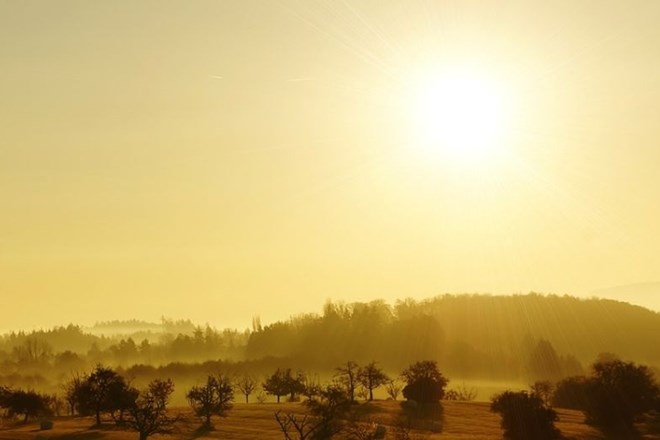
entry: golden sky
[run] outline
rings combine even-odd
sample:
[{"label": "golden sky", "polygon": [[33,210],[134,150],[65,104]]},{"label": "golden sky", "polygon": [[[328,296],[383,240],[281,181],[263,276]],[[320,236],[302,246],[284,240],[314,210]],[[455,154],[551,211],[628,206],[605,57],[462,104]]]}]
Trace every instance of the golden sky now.
[{"label": "golden sky", "polygon": [[[601,288],[660,280],[660,1],[413,1],[356,0],[118,1],[107,2],[14,0],[0,2],[0,288],[3,304],[2,329],[128,318],[184,317],[221,326],[246,326],[257,313],[267,322],[299,312],[319,310],[326,298],[357,300],[426,297],[445,292],[506,293],[536,291],[584,295]],[[487,94],[497,97],[497,143],[488,134],[489,151],[467,151],[461,140],[488,133]],[[456,101],[435,98],[435,81],[459,92]],[[474,79],[465,89],[445,80],[447,75]],[[447,150],[434,136],[458,145]],[[439,111],[436,100],[451,103]]]}]

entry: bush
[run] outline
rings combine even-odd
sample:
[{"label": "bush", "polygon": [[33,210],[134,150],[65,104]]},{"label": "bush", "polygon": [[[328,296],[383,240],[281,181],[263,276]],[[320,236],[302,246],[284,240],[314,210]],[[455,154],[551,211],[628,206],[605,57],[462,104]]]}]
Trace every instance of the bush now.
[{"label": "bush", "polygon": [[559,431],[555,428],[554,423],[557,419],[557,415],[555,411],[544,406],[543,401],[537,396],[524,391],[518,392],[507,391],[494,397],[491,404],[491,411],[501,414],[501,426],[504,431],[505,438],[512,440],[553,440],[559,438]]},{"label": "bush", "polygon": [[45,415],[50,415],[50,411],[48,406],[49,400],[48,396],[42,395],[33,391],[15,390],[4,389],[0,403],[0,406],[6,409],[9,417],[23,416],[23,423],[27,423],[30,417]]},{"label": "bush", "polygon": [[403,394],[406,399],[417,401],[420,405],[431,404],[437,404],[444,396],[444,389],[449,382],[438,369],[436,361],[420,361],[412,365],[402,372],[402,375],[405,379],[407,383],[403,390]]}]

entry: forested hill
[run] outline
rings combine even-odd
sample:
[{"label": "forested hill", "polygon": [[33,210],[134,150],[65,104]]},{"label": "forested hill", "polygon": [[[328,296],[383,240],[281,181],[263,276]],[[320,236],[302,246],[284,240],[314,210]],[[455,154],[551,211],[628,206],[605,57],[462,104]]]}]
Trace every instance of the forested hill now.
[{"label": "forested hill", "polygon": [[[600,299],[579,299],[567,296],[529,294],[508,296],[470,295],[447,295],[419,301],[409,299],[390,304],[380,301],[347,304],[328,302],[319,314],[302,315],[264,326],[255,318],[251,330],[242,331],[196,326],[189,321],[164,320],[159,325],[134,321],[103,323],[90,330],[72,325],[46,330],[13,333],[0,336],[0,378],[14,377],[18,384],[36,385],[46,373],[53,382],[73,371],[86,371],[98,363],[114,367],[129,368],[134,365],[202,364],[207,361],[222,361],[223,365],[244,365],[260,374],[274,367],[294,368],[327,373],[348,360],[364,363],[374,360],[389,371],[399,371],[411,362],[422,359],[437,360],[443,371],[453,377],[466,378],[503,379],[557,378],[583,372],[600,354],[607,353],[653,366],[660,366],[660,314],[626,303]],[[34,376],[34,382],[20,382],[29,375]]]},{"label": "forested hill", "polygon": [[[381,301],[351,304],[326,303],[322,315],[306,315],[270,325],[251,334],[245,356],[254,359],[266,356],[291,357],[311,366],[323,364],[333,365],[345,359],[364,361],[375,359],[392,368],[398,368],[413,359],[435,358],[451,373],[472,376],[524,375],[530,368],[529,361],[541,340],[547,341],[569,374],[581,369],[576,360],[585,367],[601,353],[613,353],[623,358],[660,366],[660,345],[649,341],[657,341],[660,334],[660,314],[622,302],[599,299],[583,299],[567,296],[529,294],[508,296],[470,295],[445,295],[421,301],[403,300],[391,306]],[[552,364],[554,359],[546,359],[546,364]]]}]

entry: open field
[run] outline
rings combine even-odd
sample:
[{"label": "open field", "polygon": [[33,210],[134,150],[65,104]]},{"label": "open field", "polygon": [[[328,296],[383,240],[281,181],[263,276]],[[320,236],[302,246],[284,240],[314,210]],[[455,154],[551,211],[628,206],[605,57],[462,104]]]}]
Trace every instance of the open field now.
[{"label": "open field", "polygon": [[[273,417],[275,411],[280,410],[297,412],[302,411],[301,405],[289,403],[277,404],[237,404],[225,419],[215,419],[216,430],[209,432],[198,432],[199,422],[196,418],[192,417],[186,408],[174,409],[174,413],[180,411],[183,415],[183,419],[177,426],[177,432],[171,436],[155,436],[154,439],[186,439],[279,440],[283,438]],[[132,440],[138,438],[136,433],[121,430],[109,423],[101,428],[90,428],[93,424],[92,418],[81,418],[61,417],[55,419],[54,429],[50,431],[40,431],[37,422],[24,425],[14,425],[4,424],[0,430],[0,440],[98,440]],[[487,403],[477,402],[445,402],[444,429],[442,433],[429,435],[428,439],[464,439],[479,440],[502,439],[502,432],[499,426],[499,417],[489,411]],[[560,419],[557,425],[567,440],[588,440],[605,439],[600,433],[583,423],[583,416],[579,411],[559,410]],[[399,410],[398,402],[382,401],[361,407],[371,420],[390,426]],[[388,439],[393,439],[392,429],[388,429]],[[647,436],[646,439],[656,439],[660,437]]]}]

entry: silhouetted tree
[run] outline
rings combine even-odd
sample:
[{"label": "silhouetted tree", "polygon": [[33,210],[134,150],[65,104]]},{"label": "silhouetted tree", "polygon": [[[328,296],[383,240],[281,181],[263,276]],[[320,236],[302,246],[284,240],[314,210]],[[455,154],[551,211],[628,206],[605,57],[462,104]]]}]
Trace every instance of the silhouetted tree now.
[{"label": "silhouetted tree", "polygon": [[320,383],[318,376],[313,376],[306,375],[303,383],[304,387],[304,391],[301,393],[308,399],[306,400],[311,400],[319,395],[323,389]]},{"label": "silhouetted tree", "polygon": [[536,381],[530,386],[530,390],[532,393],[540,398],[545,406],[550,406],[553,395],[554,387],[553,383],[549,381]]},{"label": "silhouetted tree", "polygon": [[266,379],[262,386],[266,393],[276,396],[278,404],[281,396],[290,395],[290,400],[294,401],[297,394],[302,394],[305,390],[305,384],[306,378],[302,372],[298,372],[295,377],[290,369],[282,370],[278,368],[271,376]]},{"label": "silhouetted tree", "polygon": [[447,390],[444,396],[444,400],[457,401],[471,401],[475,399],[477,395],[477,390],[474,388],[468,388],[464,383],[455,389]]},{"label": "silhouetted tree", "polygon": [[245,402],[249,404],[249,396],[257,389],[258,383],[256,379],[252,376],[246,373],[240,377],[236,380],[236,386],[239,390],[245,397]]},{"label": "silhouetted tree", "polygon": [[122,378],[121,380],[117,380],[112,382],[109,387],[106,399],[106,409],[117,424],[123,424],[124,420],[124,415],[127,409],[133,405],[138,396],[139,392],[138,390],[130,386],[131,385]]},{"label": "silhouetted tree", "polygon": [[268,394],[275,395],[277,399],[277,403],[280,403],[280,397],[288,394],[288,384],[286,378],[286,372],[279,369],[279,368],[270,376],[266,380],[262,385],[264,391]]},{"label": "silhouetted tree", "polygon": [[634,423],[642,414],[653,409],[660,398],[660,389],[648,367],[618,360],[613,360],[605,362],[598,362],[593,365],[593,375],[588,380],[586,386],[587,401],[585,411],[587,423],[597,426],[605,431],[616,433],[621,436],[631,435],[635,433]]},{"label": "silhouetted tree", "polygon": [[146,389],[137,393],[137,397],[128,408],[128,417],[125,423],[131,428],[139,433],[139,440],[145,440],[150,436],[154,434],[170,434],[172,431],[172,426],[177,419],[168,417],[167,414],[167,407],[170,395],[174,392],[174,384],[170,379],[162,380],[157,379],[149,383]]},{"label": "silhouetted tree", "polygon": [[211,418],[214,414],[225,418],[227,412],[233,407],[232,402],[234,398],[231,382],[226,376],[208,376],[205,384],[201,386],[195,386],[190,389],[186,395],[193,410],[197,416],[203,418],[205,426],[211,428]]},{"label": "silhouetted tree", "polygon": [[329,440],[341,432],[344,427],[344,419],[350,408],[351,401],[343,388],[334,385],[326,388],[320,392],[318,396],[305,402],[310,414],[300,415],[279,411],[275,412],[275,418],[286,440]]},{"label": "silhouetted tree", "polygon": [[358,369],[358,381],[368,392],[369,401],[373,401],[373,390],[385,384],[389,381],[389,377],[381,369],[376,366],[376,362],[372,362]]},{"label": "silhouetted tree", "polygon": [[444,397],[444,389],[449,381],[440,372],[435,361],[430,361],[426,360],[417,362],[411,365],[401,373],[407,383],[403,390],[403,394],[406,399],[413,400],[421,404],[437,403]]},{"label": "silhouetted tree", "polygon": [[94,414],[97,426],[101,424],[101,413],[105,411],[114,411],[123,406],[125,410],[125,402],[123,392],[128,391],[129,387],[123,377],[110,368],[104,367],[98,364],[94,371],[84,379],[77,389],[75,394],[78,401],[77,405],[81,414]]},{"label": "silhouetted tree", "polygon": [[349,398],[351,402],[355,401],[355,397],[356,389],[359,383],[358,381],[359,367],[357,363],[353,361],[349,361],[343,366],[335,368],[336,374],[335,376],[340,384],[344,387]]},{"label": "silhouetted tree", "polygon": [[397,379],[393,379],[388,381],[386,385],[386,391],[389,397],[393,400],[397,400],[398,397],[403,387],[402,383]]},{"label": "silhouetted tree", "polygon": [[286,378],[288,390],[289,397],[289,401],[293,402],[299,398],[297,396],[304,393],[305,391],[306,375],[302,371],[298,371],[294,377],[290,370],[287,370]]},{"label": "silhouetted tree", "polygon": [[504,437],[509,440],[554,440],[559,438],[559,431],[555,428],[554,423],[557,419],[557,415],[555,411],[545,406],[540,398],[534,394],[530,394],[525,391],[517,392],[507,391],[493,398],[490,409],[501,415],[501,426],[504,431]]},{"label": "silhouetted tree", "polygon": [[64,399],[68,406],[70,415],[74,415],[76,412],[80,412],[79,406],[84,397],[83,385],[86,379],[85,377],[75,373],[68,381],[64,383],[62,387],[64,391]]},{"label": "silhouetted tree", "polygon": [[49,405],[49,400],[48,396],[42,395],[34,391],[14,390],[10,390],[5,388],[0,399],[0,403],[7,411],[7,415],[11,417],[23,415],[23,423],[27,423],[29,418],[41,415],[50,414]]}]

